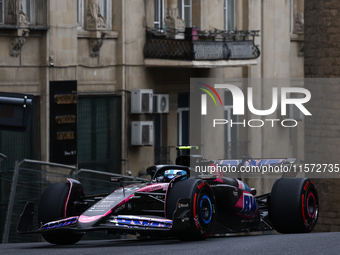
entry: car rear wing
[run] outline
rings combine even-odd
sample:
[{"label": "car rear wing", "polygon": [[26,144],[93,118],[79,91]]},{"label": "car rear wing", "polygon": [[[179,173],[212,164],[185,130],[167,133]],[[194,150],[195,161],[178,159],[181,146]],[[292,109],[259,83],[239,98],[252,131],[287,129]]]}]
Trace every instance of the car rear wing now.
[{"label": "car rear wing", "polygon": [[[189,166],[188,163],[192,164],[194,163],[198,164],[207,163],[205,164],[217,163],[222,166],[248,166],[248,165],[252,166],[256,166],[275,165],[288,164],[288,165],[292,164],[297,160],[294,158],[260,158],[254,159],[250,157],[246,157],[246,156],[241,159],[237,159],[215,160],[210,160],[200,155],[191,155],[191,150],[199,150],[199,146],[177,146],[176,148],[179,153],[179,157],[178,163],[176,158],[176,164]],[[177,164],[181,162],[182,164]],[[190,157],[190,160],[187,159]],[[184,162],[187,164],[183,164]]]},{"label": "car rear wing", "polygon": [[242,159],[235,159],[221,160],[217,160],[217,163],[222,166],[229,166],[227,165],[234,166],[257,166],[276,165],[281,165],[281,164],[285,165],[289,165],[293,164],[296,160],[295,158],[268,158],[254,159],[245,157]]},{"label": "car rear wing", "polygon": [[[289,169],[295,169],[291,167],[295,163],[296,159],[294,158],[256,158],[244,157],[241,159],[231,159],[213,160],[207,159],[200,155],[191,155],[184,153],[186,154],[179,155],[176,159],[176,165],[181,165],[190,167],[192,169],[196,169],[197,165],[201,167],[218,165],[220,167],[234,167],[239,168],[243,166],[250,167],[254,166],[255,167],[276,166],[286,165],[290,167]],[[287,172],[283,172],[282,177],[296,177],[297,173],[298,172],[291,171]],[[190,150],[192,146],[187,146],[182,150]]]}]

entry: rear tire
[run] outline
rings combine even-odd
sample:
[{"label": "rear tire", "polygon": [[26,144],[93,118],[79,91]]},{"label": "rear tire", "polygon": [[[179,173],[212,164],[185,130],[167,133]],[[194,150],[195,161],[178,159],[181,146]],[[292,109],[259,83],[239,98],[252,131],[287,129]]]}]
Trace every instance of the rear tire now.
[{"label": "rear tire", "polygon": [[270,198],[269,207],[269,215],[275,229],[281,233],[307,233],[312,231],[317,223],[319,207],[319,202],[316,188],[313,182],[306,178],[284,178],[276,181],[273,186]]},{"label": "rear tire", "polygon": [[188,179],[175,182],[171,188],[169,188],[166,200],[166,214],[167,218],[172,219],[178,204],[178,200],[182,198],[190,198],[190,212],[189,217],[190,227],[184,231],[175,234],[175,237],[180,240],[203,240],[210,236],[214,228],[216,217],[215,218],[216,203],[213,191],[207,183],[198,179]]},{"label": "rear tire", "polygon": [[[69,211],[65,214],[64,210],[70,187],[70,183],[54,183],[46,188],[41,197],[38,208],[38,217],[39,223],[44,224],[51,221],[57,220],[65,217],[74,216],[76,215],[68,215]],[[48,242],[54,244],[62,245],[66,245],[73,244],[79,241],[82,237],[84,233],[74,233],[68,230],[42,234],[43,238]],[[68,203],[73,202],[72,200]]]}]

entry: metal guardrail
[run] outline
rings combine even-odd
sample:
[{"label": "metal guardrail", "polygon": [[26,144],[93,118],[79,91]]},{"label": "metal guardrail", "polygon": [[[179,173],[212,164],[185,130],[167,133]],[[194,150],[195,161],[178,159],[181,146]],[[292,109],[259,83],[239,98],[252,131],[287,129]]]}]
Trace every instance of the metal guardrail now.
[{"label": "metal guardrail", "polygon": [[[4,243],[8,243],[10,234],[11,225],[16,225],[17,221],[19,217],[20,213],[13,213],[14,209],[18,185],[19,182],[21,187],[26,186],[28,181],[28,184],[36,183],[38,179],[39,187],[45,186],[41,180],[44,173],[48,173],[48,171],[43,171],[35,169],[28,169],[26,168],[20,169],[23,164],[32,164],[47,167],[53,167],[57,168],[71,170],[68,174],[61,172],[63,171],[52,172],[49,174],[55,177],[51,177],[56,180],[61,178],[70,177],[76,169],[75,167],[54,163],[38,161],[34,160],[25,159],[19,162],[17,160],[15,163],[14,171],[10,193],[5,223],[2,241]],[[35,178],[19,179],[20,170],[22,171],[29,172],[29,175],[37,177]],[[34,194],[34,192],[32,192],[36,187],[31,186],[27,194]],[[37,200],[37,197],[27,197],[27,200]],[[40,194],[35,194],[40,196],[42,188],[38,188]],[[13,216],[18,216],[13,218],[16,220],[11,221]],[[25,176],[24,173],[20,178]],[[24,201],[20,203],[25,203]]]},{"label": "metal guardrail", "polygon": [[40,235],[17,235],[16,230],[16,226],[20,215],[27,201],[34,201],[35,205],[34,222],[38,224],[37,209],[41,194],[50,184],[57,182],[63,182],[67,178],[73,178],[79,180],[82,184],[87,195],[111,192],[120,187],[118,183],[111,183],[109,177],[123,177],[128,180],[148,181],[143,178],[136,178],[119,174],[86,169],[81,169],[76,172],[76,167],[54,163],[26,159],[15,162],[14,171],[10,171],[12,174],[12,180],[8,171],[0,171],[0,181],[5,182],[6,186],[10,186],[9,201],[1,201],[1,207],[7,206],[7,210],[5,218],[4,227],[2,238],[2,243],[15,242],[29,242],[42,240]]}]

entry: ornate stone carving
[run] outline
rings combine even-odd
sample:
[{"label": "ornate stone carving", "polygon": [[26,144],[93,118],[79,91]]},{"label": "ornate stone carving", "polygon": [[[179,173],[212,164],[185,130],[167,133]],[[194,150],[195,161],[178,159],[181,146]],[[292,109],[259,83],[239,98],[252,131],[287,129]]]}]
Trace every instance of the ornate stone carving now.
[{"label": "ornate stone carving", "polygon": [[295,28],[295,33],[298,34],[304,34],[304,13],[299,13],[296,15]]},{"label": "ornate stone carving", "polygon": [[11,23],[16,25],[17,23],[19,26],[20,27],[26,27],[30,24],[28,16],[24,13],[22,5],[22,0],[10,0],[10,2],[8,4],[8,14],[10,22]]},{"label": "ornate stone carving", "polygon": [[[177,0],[168,0],[168,7],[166,8],[165,23],[165,24],[167,28],[167,38],[176,39],[184,39],[185,25],[185,21],[179,17],[179,14],[177,4]],[[183,32],[179,34],[178,33],[178,32]]]},{"label": "ornate stone carving", "polygon": [[20,37],[16,37],[11,40],[11,47],[10,56],[13,57],[18,57],[20,55],[21,49],[25,42],[26,41],[25,38]]},{"label": "ornate stone carving", "polygon": [[104,17],[102,16],[99,5],[99,0],[87,0],[86,3],[86,19],[85,17],[86,22],[85,29],[88,30],[105,30],[107,26],[106,25],[106,21]]},{"label": "ornate stone carving", "polygon": [[90,57],[94,58],[100,56],[100,48],[101,48],[103,44],[103,40],[101,39],[91,39],[90,42]]}]

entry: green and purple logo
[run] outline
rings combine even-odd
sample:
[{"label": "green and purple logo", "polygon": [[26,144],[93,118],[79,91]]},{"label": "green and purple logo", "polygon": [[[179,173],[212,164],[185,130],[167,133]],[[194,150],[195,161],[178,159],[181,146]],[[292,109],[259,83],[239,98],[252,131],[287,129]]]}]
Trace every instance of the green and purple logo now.
[{"label": "green and purple logo", "polygon": [[207,115],[207,100],[207,94],[210,96],[213,100],[216,106],[217,106],[217,103],[214,96],[213,95],[208,89],[210,89],[217,97],[222,107],[223,105],[221,99],[219,95],[215,89],[211,86],[207,84],[200,82],[196,82],[198,83],[206,87],[207,88],[197,87],[197,88],[205,92],[208,93],[206,94],[202,94],[201,97],[202,103],[201,114],[203,115]]}]

